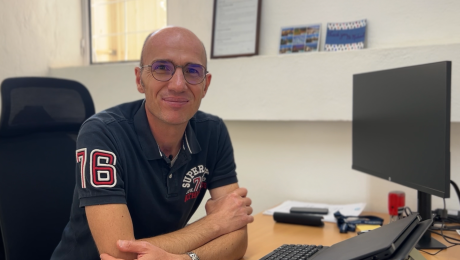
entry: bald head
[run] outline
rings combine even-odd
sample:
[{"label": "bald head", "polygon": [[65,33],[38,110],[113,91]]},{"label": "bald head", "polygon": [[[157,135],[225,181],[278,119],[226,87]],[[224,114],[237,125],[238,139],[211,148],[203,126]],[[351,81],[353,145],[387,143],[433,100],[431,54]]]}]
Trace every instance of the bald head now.
[{"label": "bald head", "polygon": [[207,58],[206,51],[204,45],[193,32],[185,28],[179,27],[165,27],[149,34],[146,38],[144,42],[141,54],[140,62],[140,66],[146,65],[145,62],[149,63],[152,61],[145,60],[147,55],[146,54],[151,48],[155,48],[156,45],[162,43],[174,41],[184,41],[191,44],[198,44],[196,51],[200,52],[200,56],[205,67],[207,67]]}]

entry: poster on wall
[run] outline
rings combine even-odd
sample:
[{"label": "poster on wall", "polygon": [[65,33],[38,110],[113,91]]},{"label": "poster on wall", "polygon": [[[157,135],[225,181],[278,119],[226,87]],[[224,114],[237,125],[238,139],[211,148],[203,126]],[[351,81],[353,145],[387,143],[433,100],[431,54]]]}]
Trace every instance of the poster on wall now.
[{"label": "poster on wall", "polygon": [[349,22],[339,23],[327,23],[327,30],[325,43],[324,50],[333,52],[336,51],[343,51],[365,49],[365,35],[367,24],[366,18],[362,20]]},{"label": "poster on wall", "polygon": [[250,56],[258,54],[258,48],[260,21],[261,0],[214,0],[214,12],[212,36],[211,51],[211,58],[226,58],[242,56]]},{"label": "poster on wall", "polygon": [[313,24],[311,25],[305,25],[299,26],[285,27],[281,28],[281,34],[280,41],[279,54],[297,53],[308,52],[314,52],[319,51],[319,47],[320,33],[321,24]]}]

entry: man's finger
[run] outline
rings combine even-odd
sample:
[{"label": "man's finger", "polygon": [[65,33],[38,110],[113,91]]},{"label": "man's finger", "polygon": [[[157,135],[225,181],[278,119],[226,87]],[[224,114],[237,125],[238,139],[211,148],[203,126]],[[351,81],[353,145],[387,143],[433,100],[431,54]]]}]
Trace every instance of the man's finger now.
[{"label": "man's finger", "polygon": [[234,189],[234,193],[235,193],[240,196],[242,197],[246,197],[248,192],[249,191],[245,188],[239,188],[235,190]]},{"label": "man's finger", "polygon": [[246,206],[250,206],[252,204],[252,200],[250,198],[246,197],[245,200],[245,202]]},{"label": "man's finger", "polygon": [[150,243],[143,241],[120,240],[119,241],[118,239],[117,244],[117,245],[120,251],[124,252],[128,252],[140,254],[144,254],[148,252],[148,251],[152,246]]},{"label": "man's finger", "polygon": [[254,212],[253,211],[252,207],[247,207],[247,214],[250,215]]}]

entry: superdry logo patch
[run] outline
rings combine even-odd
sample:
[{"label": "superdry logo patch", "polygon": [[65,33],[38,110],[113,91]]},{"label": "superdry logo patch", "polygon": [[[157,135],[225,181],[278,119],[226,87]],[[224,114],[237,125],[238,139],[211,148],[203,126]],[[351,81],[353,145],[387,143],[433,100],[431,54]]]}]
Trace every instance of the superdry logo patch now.
[{"label": "superdry logo patch", "polygon": [[201,189],[205,189],[207,188],[206,181],[206,175],[210,174],[209,173],[209,170],[204,166],[203,165],[199,165],[199,166],[191,168],[186,174],[183,180],[182,188],[188,188],[184,201],[185,202],[191,199],[195,199],[199,194],[201,190]]}]

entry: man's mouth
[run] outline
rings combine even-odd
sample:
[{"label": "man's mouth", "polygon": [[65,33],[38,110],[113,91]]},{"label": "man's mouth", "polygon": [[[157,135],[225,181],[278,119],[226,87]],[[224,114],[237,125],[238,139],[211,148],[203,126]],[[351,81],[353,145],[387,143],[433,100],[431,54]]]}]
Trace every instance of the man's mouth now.
[{"label": "man's mouth", "polygon": [[171,106],[180,106],[178,107],[185,105],[189,102],[189,100],[185,98],[175,97],[167,97],[162,100],[167,104]]}]

